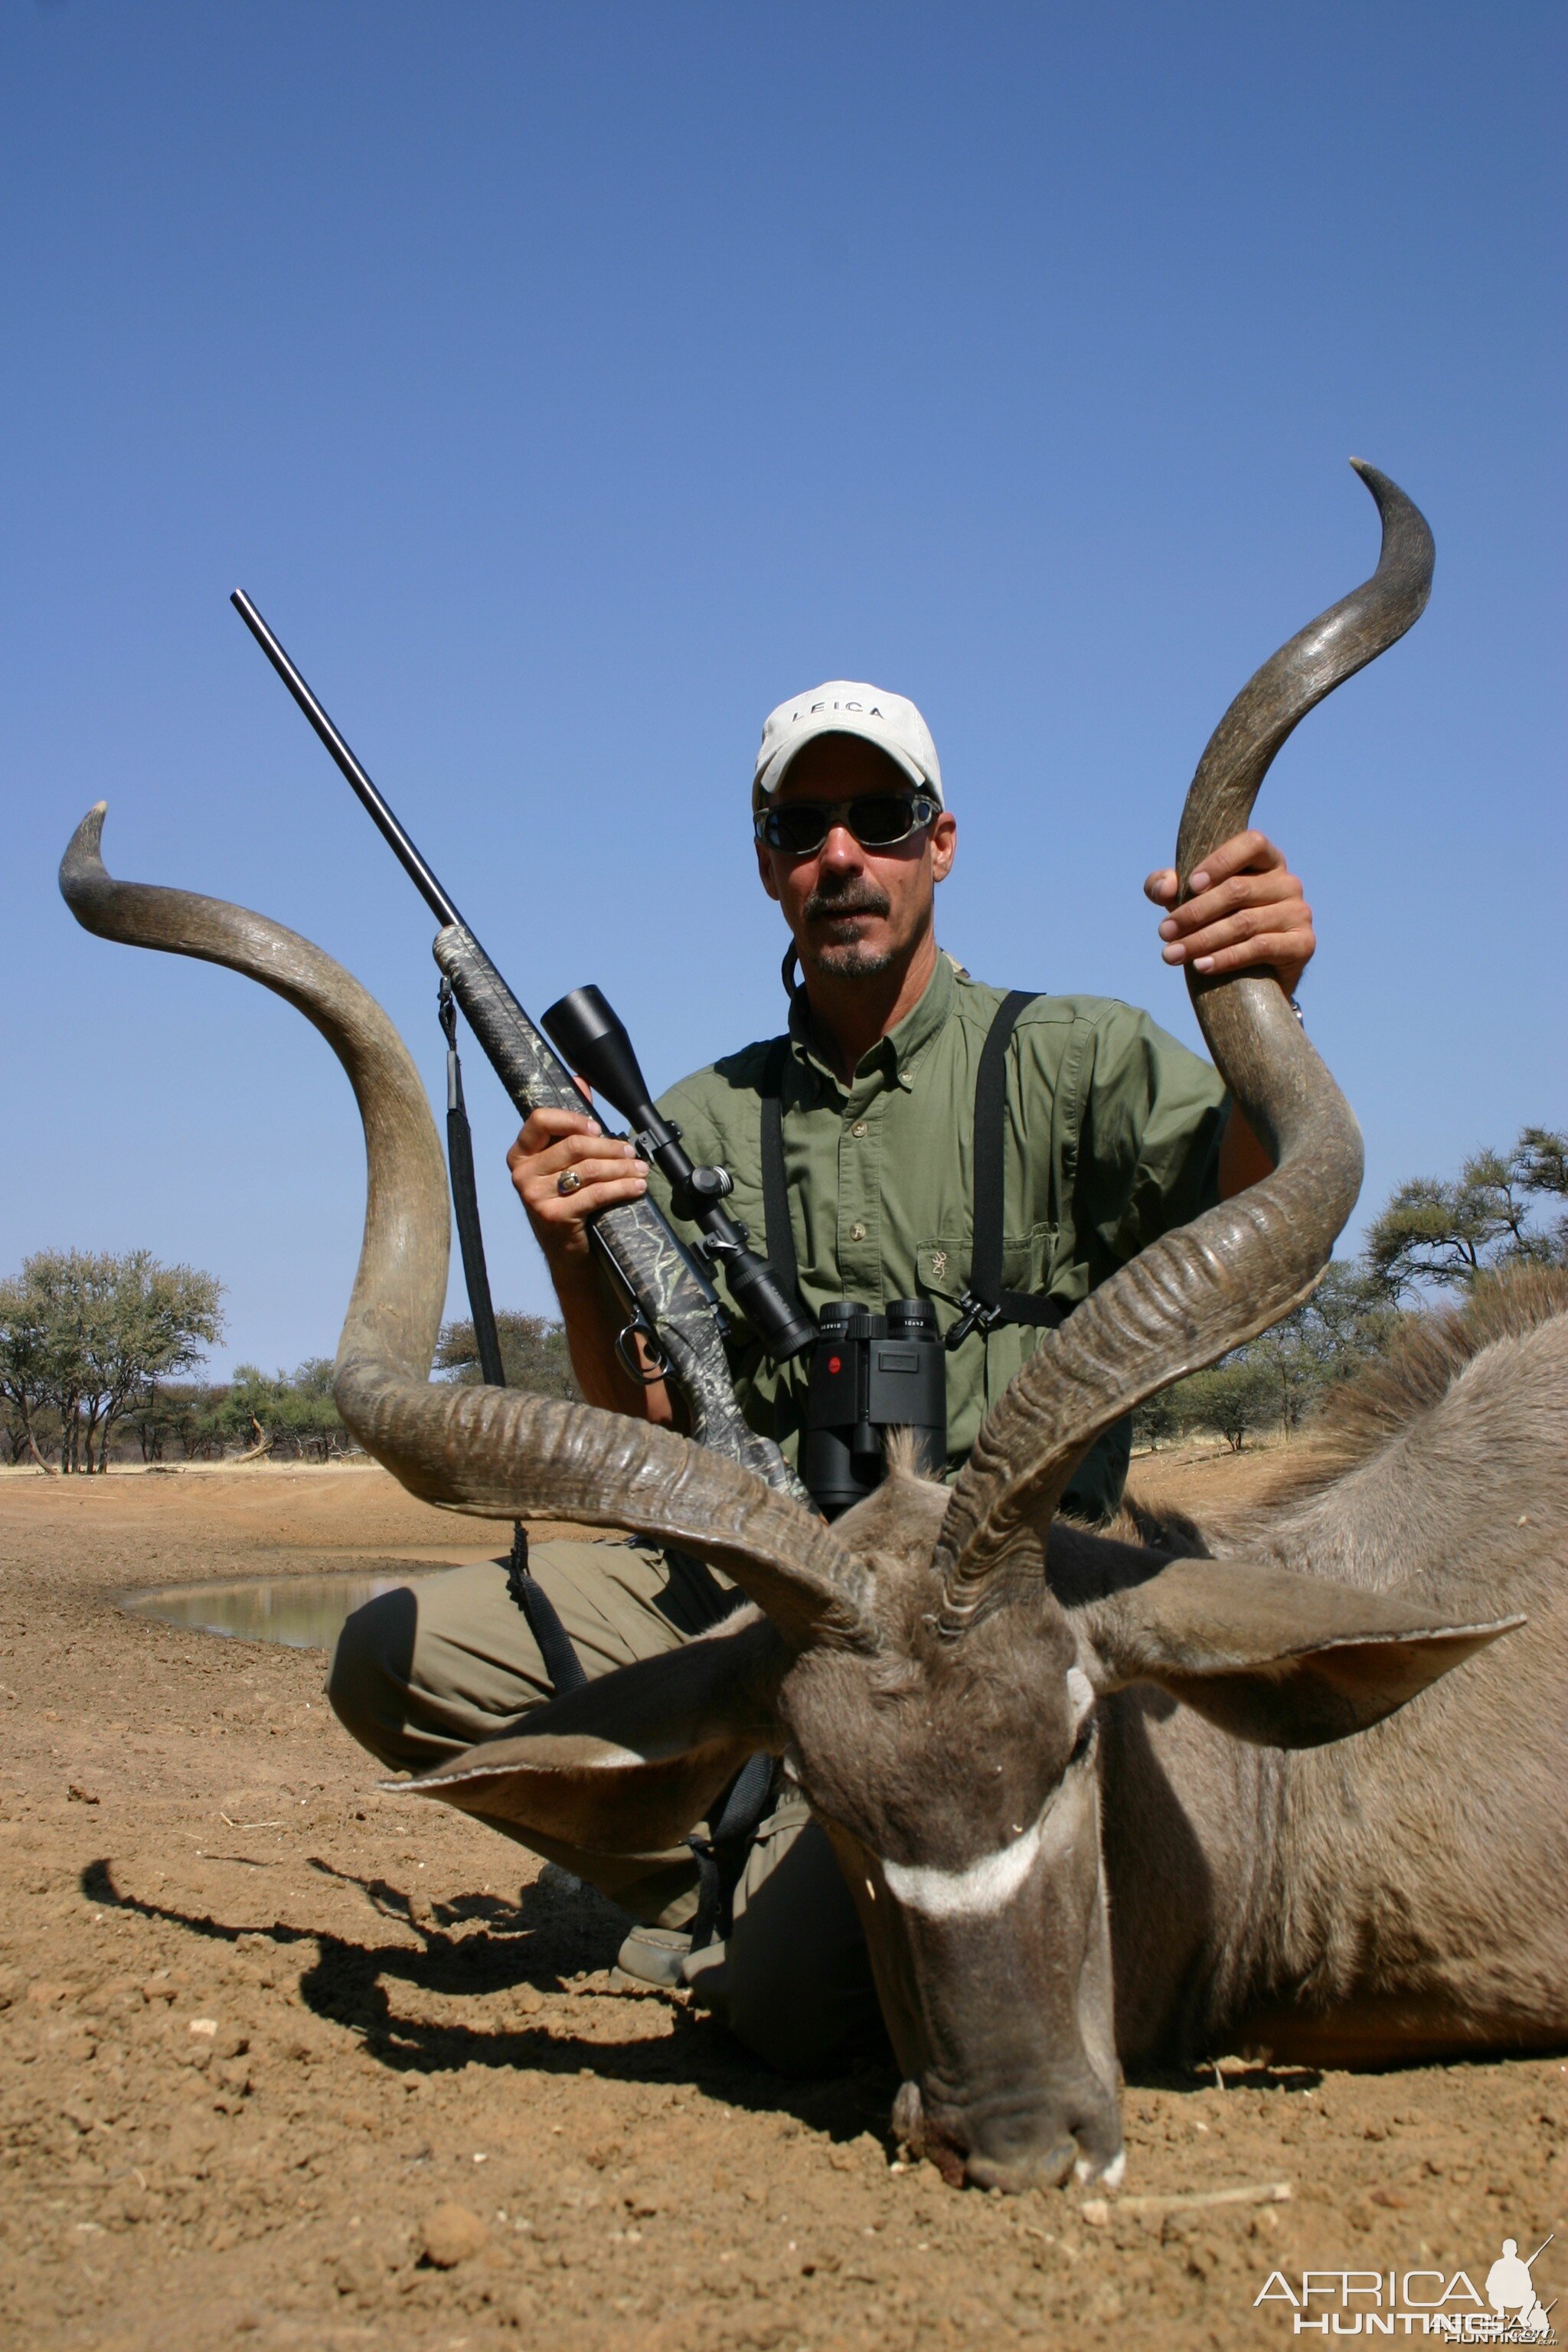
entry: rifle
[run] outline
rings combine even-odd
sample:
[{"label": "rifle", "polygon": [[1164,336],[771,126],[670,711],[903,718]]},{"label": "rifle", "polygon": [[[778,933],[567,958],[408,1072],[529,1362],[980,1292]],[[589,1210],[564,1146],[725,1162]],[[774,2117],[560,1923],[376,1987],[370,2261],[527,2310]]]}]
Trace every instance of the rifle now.
[{"label": "rifle", "polygon": [[[724,1355],[722,1309],[717,1292],[651,1199],[601,1210],[588,1223],[589,1239],[629,1318],[616,1341],[621,1360],[636,1377],[644,1377],[631,1347],[637,1334],[655,1347],[662,1373],[674,1372],[685,1397],[693,1440],[754,1470],[767,1484],[809,1504],[805,1491],[773,1442],[752,1431],[741,1414]],[[523,1009],[405,831],[249,598],[237,589],[230,599],[322,744],[412,879],[440,926],[432,948],[436,962],[520,1116],[548,1106],[583,1114],[586,1106],[572,1074]],[[790,1353],[815,1336],[805,1325]],[[724,1247],[734,1283],[734,1250]]]}]

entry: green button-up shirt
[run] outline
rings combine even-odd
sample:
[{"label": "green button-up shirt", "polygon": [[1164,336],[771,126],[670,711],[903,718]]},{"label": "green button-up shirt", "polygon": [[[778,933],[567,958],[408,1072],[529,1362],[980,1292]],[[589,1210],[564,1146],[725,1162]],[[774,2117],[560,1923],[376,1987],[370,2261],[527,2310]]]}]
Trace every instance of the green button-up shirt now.
[{"label": "green button-up shirt", "polygon": [[[804,996],[794,1005],[782,1087],[784,1154],[801,1296],[811,1313],[847,1297],[879,1309],[894,1298],[921,1296],[933,1302],[943,1335],[957,1318],[970,1273],[973,1202],[973,1102],[979,1053],[1005,992],[974,982],[944,954],[918,1005],[861,1060],[848,1088],[811,1048]],[[1217,1161],[1226,1099],[1217,1074],[1141,1012],[1110,999],[1041,995],[1023,1010],[1008,1049],[1003,1281],[1005,1288],[1049,1297],[1068,1309],[1156,1236],[1188,1221],[1217,1198]],[[728,1207],[768,1255],[762,1183],[761,1093],[769,1045],[748,1046],[675,1086],[659,1103],[695,1160],[728,1168],[735,1188]],[[972,1332],[947,1360],[949,1475],[957,1475],[987,1411],[1040,1339],[1036,1326]],[[775,1368],[738,1316],[731,1361],[745,1417],[794,1458],[804,1415],[807,1356]],[[1068,1499],[1092,1515],[1108,1515],[1119,1501],[1130,1440],[1125,1424],[1080,1467]],[[669,1189],[655,1171],[650,1189],[668,1214]],[[674,1221],[688,1243],[697,1230]]]}]

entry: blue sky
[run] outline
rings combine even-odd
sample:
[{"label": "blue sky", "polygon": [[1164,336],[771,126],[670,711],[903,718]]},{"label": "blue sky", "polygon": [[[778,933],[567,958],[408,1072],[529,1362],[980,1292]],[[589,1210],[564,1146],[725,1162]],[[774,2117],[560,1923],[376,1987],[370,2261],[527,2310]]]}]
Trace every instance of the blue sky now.
[{"label": "blue sky", "polygon": [[[236,583],[253,593],[530,1006],[593,979],[625,1013],[656,1085],[781,1024],[780,926],[751,871],[745,788],[763,711],[825,676],[862,677],[914,696],[933,726],[963,837],[941,937],[982,978],[1129,997],[1195,1040],[1182,986],[1161,964],[1141,878],[1168,858],[1184,782],[1222,708],[1258,659],[1372,567],[1376,518],[1344,460],[1367,456],[1417,498],[1437,535],[1437,587],[1415,634],[1309,719],[1275,766],[1259,813],[1307,879],[1323,943],[1303,991],[1309,1025],[1366,1128],[1369,1210],[1397,1179],[1563,1113],[1562,12],[1558,6],[868,5],[172,5],[13,4],[0,17],[5,563],[0,569],[0,767],[5,799],[0,1261],[47,1244],[151,1249],[212,1268],[228,1286],[229,1360],[288,1364],[334,1346],[363,1208],[357,1121],[336,1065],[299,1016],[237,977],[89,940],[62,908],[52,876],[74,821],[104,796],[112,869],[250,902],[321,940],[382,998],[439,1087],[429,919],[226,604]],[[505,1182],[509,1109],[475,1051],[468,1058],[497,1297],[540,1308],[548,1284]]]}]

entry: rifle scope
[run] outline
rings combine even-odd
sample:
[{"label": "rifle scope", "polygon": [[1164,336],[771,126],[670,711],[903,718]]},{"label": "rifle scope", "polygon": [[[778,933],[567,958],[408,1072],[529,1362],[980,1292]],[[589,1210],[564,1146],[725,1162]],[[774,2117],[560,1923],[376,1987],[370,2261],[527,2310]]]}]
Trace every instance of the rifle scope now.
[{"label": "rifle scope", "polygon": [[695,1165],[681,1144],[679,1127],[662,1118],[654,1106],[626,1030],[596,986],[589,985],[572,991],[542,1014],[540,1024],[567,1063],[631,1123],[634,1143],[670,1182],[674,1213],[700,1227],[706,1254],[725,1274],[731,1295],[775,1362],[787,1361],[815,1344],[818,1335],[815,1323],[789,1296],[771,1265],[748,1247],[748,1233],[721,1205],[733,1186],[726,1169]]}]

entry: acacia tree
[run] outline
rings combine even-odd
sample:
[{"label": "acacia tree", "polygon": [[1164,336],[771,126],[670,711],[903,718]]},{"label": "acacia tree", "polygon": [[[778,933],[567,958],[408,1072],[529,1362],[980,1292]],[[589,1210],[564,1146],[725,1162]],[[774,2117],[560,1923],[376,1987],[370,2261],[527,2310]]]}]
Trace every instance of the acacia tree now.
[{"label": "acacia tree", "polygon": [[299,1458],[315,1452],[323,1461],[342,1449],[344,1428],[332,1397],[333,1364],[330,1358],[307,1359],[292,1375],[280,1370],[269,1377],[251,1364],[237,1366],[219,1412],[225,1429],[246,1441],[249,1454],[257,1458],[282,1448]]},{"label": "acacia tree", "polygon": [[215,1384],[158,1381],[138,1401],[128,1418],[133,1424],[142,1460],[151,1465],[163,1463],[166,1445],[172,1439],[184,1460],[214,1458],[223,1454],[228,1433],[223,1412],[230,1392],[227,1383]]},{"label": "acacia tree", "polygon": [[1287,1437],[1294,1436],[1329,1388],[1387,1349],[1399,1316],[1379,1282],[1363,1266],[1339,1260],[1329,1265],[1313,1295],[1239,1352],[1262,1373],[1272,1392],[1275,1419]]},{"label": "acacia tree", "polygon": [[1172,1427],[1214,1431],[1239,1451],[1249,1430],[1279,1426],[1288,1437],[1300,1428],[1329,1388],[1387,1349],[1400,1322],[1402,1299],[1420,1304],[1423,1285],[1439,1290],[1468,1290],[1481,1274],[1529,1263],[1568,1263],[1568,1213],[1548,1223],[1542,1207],[1568,1196],[1568,1132],[1526,1126],[1508,1154],[1488,1150],[1471,1155],[1456,1180],[1415,1179],[1398,1186],[1370,1226],[1361,1260],[1331,1264],[1311,1297],[1215,1368],[1181,1381],[1161,1400],[1157,1427],[1140,1413],[1139,1434],[1163,1435]]},{"label": "acacia tree", "polygon": [[1466,1160],[1456,1181],[1417,1177],[1399,1186],[1368,1230],[1364,1263],[1392,1300],[1420,1295],[1422,1285],[1439,1289],[1468,1289],[1482,1272],[1522,1262],[1562,1262],[1568,1255],[1568,1217],[1547,1228],[1539,1220],[1539,1204],[1544,1196],[1568,1193],[1568,1134],[1542,1128],[1525,1128],[1510,1153],[1483,1149]]},{"label": "acacia tree", "polygon": [[1384,1286],[1363,1261],[1333,1260],[1310,1299],[1293,1314],[1301,1318],[1308,1342],[1320,1363],[1326,1383],[1346,1378],[1364,1362],[1385,1354],[1396,1333],[1400,1319],[1399,1308],[1388,1298]]},{"label": "acacia tree", "polygon": [[106,1470],[111,1430],[131,1405],[159,1380],[188,1370],[221,1335],[224,1322],[218,1307],[223,1289],[214,1276],[185,1265],[163,1266],[145,1250],[107,1261],[107,1275],[98,1291],[99,1312],[88,1321],[83,1400],[89,1464],[95,1425],[100,1439],[96,1468]]},{"label": "acacia tree", "polygon": [[1178,1387],[1163,1390],[1138,1406],[1133,1413],[1133,1439],[1136,1445],[1147,1445],[1152,1452],[1158,1452],[1161,1443],[1179,1436],[1185,1427],[1178,1402]]},{"label": "acacia tree", "polygon": [[1268,1368],[1256,1360],[1249,1348],[1242,1348],[1217,1364],[1190,1375],[1172,1391],[1182,1426],[1206,1430],[1224,1436],[1233,1452],[1241,1452],[1247,1433],[1273,1425],[1279,1419],[1278,1382]]},{"label": "acacia tree", "polygon": [[8,1408],[14,1461],[26,1452],[41,1468],[52,1471],[39,1445],[40,1423],[50,1403],[52,1370],[48,1339],[50,1321],[45,1287],[27,1279],[36,1260],[28,1260],[21,1276],[0,1283],[0,1394]]},{"label": "acacia tree", "polygon": [[[1514,1154],[1521,1183],[1527,1192],[1542,1200],[1553,1196],[1560,1202],[1568,1196],[1568,1132],[1528,1126],[1521,1130]],[[1568,1213],[1559,1211],[1546,1234],[1536,1237],[1546,1245],[1538,1253],[1556,1263],[1568,1263]]]},{"label": "acacia tree", "polygon": [[[504,1309],[497,1312],[496,1322],[507,1385],[533,1393],[580,1402],[581,1392],[571,1367],[564,1328],[560,1320]],[[479,1384],[482,1379],[472,1320],[463,1319],[442,1327],[434,1360],[435,1369],[454,1377],[461,1384]]]},{"label": "acacia tree", "polygon": [[221,1286],[214,1276],[186,1265],[163,1266],[146,1249],[127,1253],[39,1252],[25,1261],[19,1275],[0,1285],[0,1388],[21,1419],[37,1458],[37,1414],[46,1406],[58,1415],[61,1472],[69,1474],[105,1470],[115,1423],[162,1379],[187,1370],[222,1333]]},{"label": "acacia tree", "polygon": [[1386,1349],[1400,1316],[1382,1286],[1363,1265],[1336,1260],[1327,1269],[1313,1295],[1270,1328],[1205,1371],[1191,1375],[1154,1402],[1163,1410],[1150,1419],[1142,1407],[1134,1424],[1137,1435],[1147,1443],[1184,1429],[1221,1434],[1238,1452],[1249,1433],[1278,1427],[1288,1438],[1299,1432],[1328,1388]]}]

